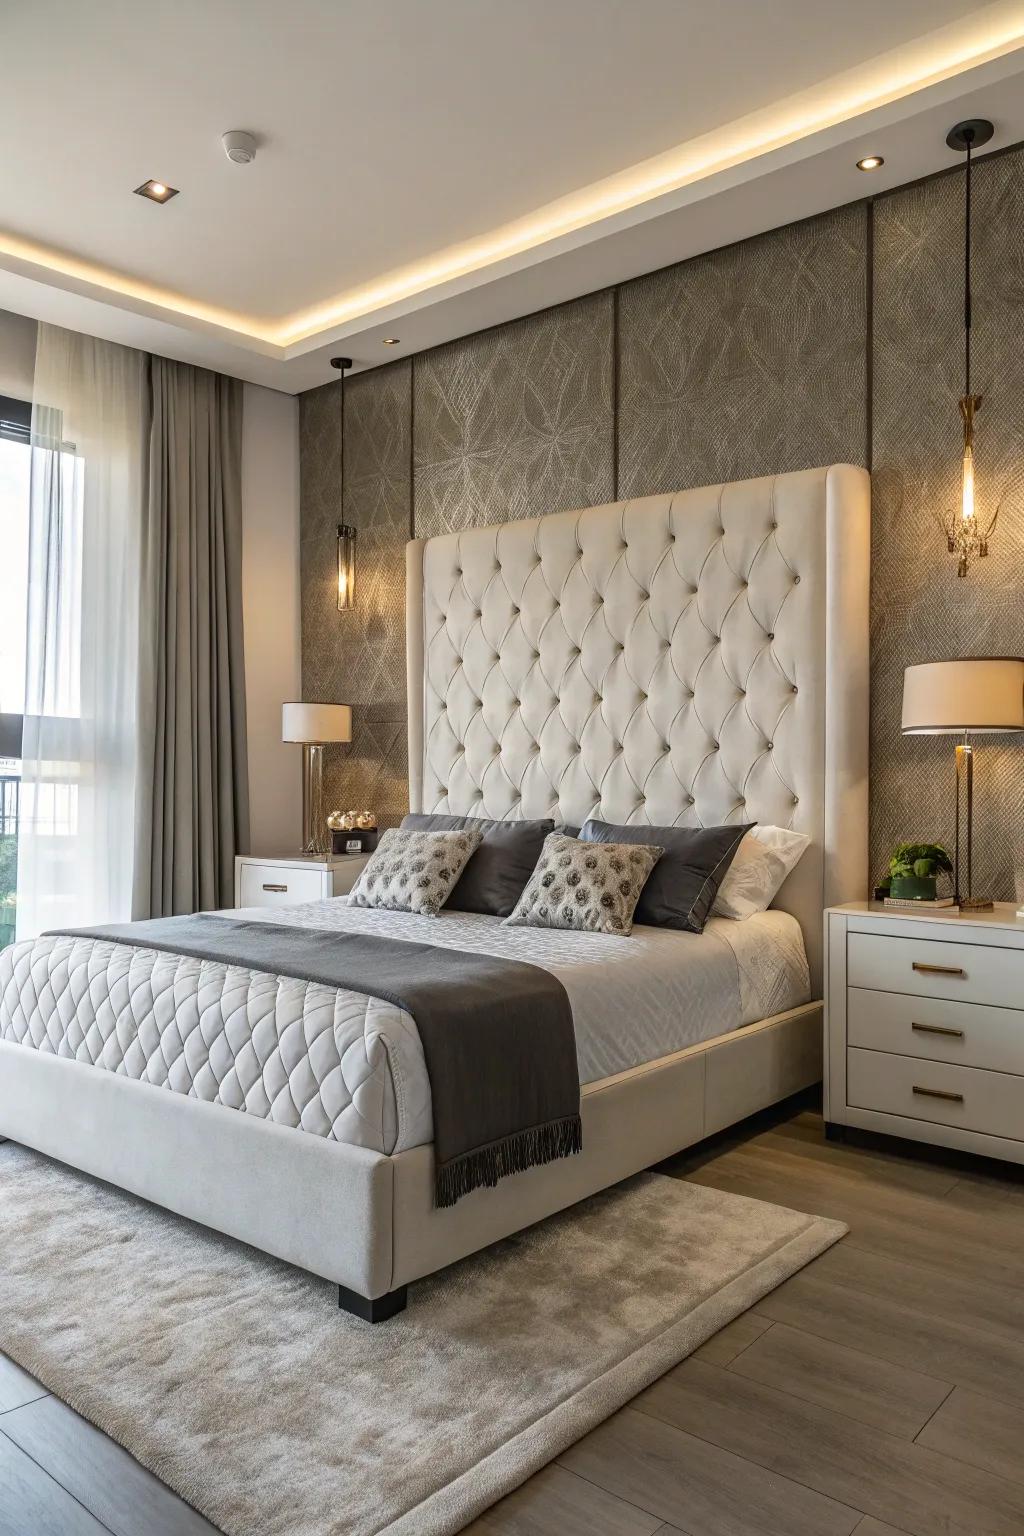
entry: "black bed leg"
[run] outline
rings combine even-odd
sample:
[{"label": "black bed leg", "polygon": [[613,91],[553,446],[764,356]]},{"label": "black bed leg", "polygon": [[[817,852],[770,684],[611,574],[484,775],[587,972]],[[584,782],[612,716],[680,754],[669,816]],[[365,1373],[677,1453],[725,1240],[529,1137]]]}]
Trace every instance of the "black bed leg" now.
[{"label": "black bed leg", "polygon": [[375,1299],[369,1299],[339,1284],[338,1291],[338,1302],[339,1308],[371,1324],[385,1321],[402,1312],[407,1304],[407,1287],[404,1286]]}]

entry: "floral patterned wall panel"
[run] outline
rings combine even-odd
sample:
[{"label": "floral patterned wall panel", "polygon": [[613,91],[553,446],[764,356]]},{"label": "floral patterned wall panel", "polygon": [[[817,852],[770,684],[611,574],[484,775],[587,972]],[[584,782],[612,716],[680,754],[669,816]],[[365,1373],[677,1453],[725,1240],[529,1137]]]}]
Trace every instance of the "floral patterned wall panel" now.
[{"label": "floral patterned wall panel", "polygon": [[614,499],[613,446],[613,294],[606,291],[435,349],[415,358],[414,501],[416,536],[429,537],[457,529],[598,504]]},{"label": "floral patterned wall panel", "polygon": [[841,462],[866,462],[867,209],[860,203],[674,266],[622,286],[619,297],[619,496],[643,495]]}]

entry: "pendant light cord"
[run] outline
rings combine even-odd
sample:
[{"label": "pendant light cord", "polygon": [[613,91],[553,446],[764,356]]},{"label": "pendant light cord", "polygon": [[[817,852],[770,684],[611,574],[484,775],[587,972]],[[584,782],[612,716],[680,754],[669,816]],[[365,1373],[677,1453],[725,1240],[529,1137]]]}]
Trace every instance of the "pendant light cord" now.
[{"label": "pendant light cord", "polygon": [[345,485],[344,427],[345,421],[345,393],[346,371],[353,367],[353,359],[346,357],[337,357],[330,360],[331,367],[337,369],[339,374],[339,489],[340,515],[339,532],[345,524],[345,507],[344,503]]},{"label": "pendant light cord", "polygon": [[965,240],[964,278],[965,361],[965,395],[969,397],[971,393],[971,342],[972,320],[971,276],[972,178],[972,157],[971,150],[973,134],[969,132],[966,136],[966,157]]}]

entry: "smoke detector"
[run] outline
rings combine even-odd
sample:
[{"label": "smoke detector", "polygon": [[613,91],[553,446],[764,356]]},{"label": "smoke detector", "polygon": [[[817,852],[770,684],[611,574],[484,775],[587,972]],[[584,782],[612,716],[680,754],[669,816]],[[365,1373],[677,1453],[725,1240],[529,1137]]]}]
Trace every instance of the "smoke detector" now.
[{"label": "smoke detector", "polygon": [[234,130],[223,133],[222,140],[223,147],[228,160],[236,164],[247,165],[255,159],[258,145],[256,136],[248,131]]}]

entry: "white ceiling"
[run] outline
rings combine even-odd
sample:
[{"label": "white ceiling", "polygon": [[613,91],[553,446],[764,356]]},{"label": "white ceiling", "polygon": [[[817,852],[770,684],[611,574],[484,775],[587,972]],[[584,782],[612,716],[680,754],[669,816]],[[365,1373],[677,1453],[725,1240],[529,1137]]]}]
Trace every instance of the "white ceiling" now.
[{"label": "white ceiling", "polygon": [[[946,127],[969,111],[994,118],[998,144],[1024,138],[1024,3],[973,5],[962,0],[862,0],[855,6],[793,0],[292,0],[0,0],[0,305],[295,391],[332,376],[326,361],[341,341],[364,367],[929,172],[957,159],[943,144]],[[250,128],[262,141],[253,166],[230,166],[218,141],[228,128]],[[149,176],[182,189],[163,207],[131,194]],[[870,148],[886,154],[886,169],[867,178],[852,163]],[[381,346],[389,331],[402,336],[401,348]]]}]

